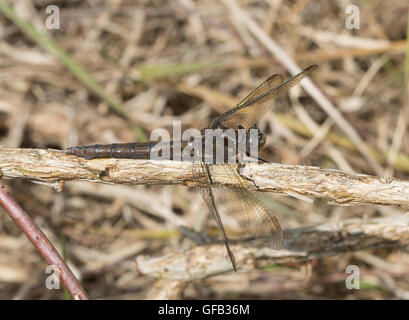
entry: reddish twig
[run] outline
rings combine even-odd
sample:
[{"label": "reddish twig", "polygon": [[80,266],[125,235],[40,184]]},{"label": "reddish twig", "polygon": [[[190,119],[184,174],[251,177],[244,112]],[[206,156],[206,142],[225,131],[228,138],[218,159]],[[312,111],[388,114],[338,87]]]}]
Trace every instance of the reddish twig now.
[{"label": "reddish twig", "polygon": [[0,184],[0,204],[5,210],[21,228],[29,239],[49,264],[58,268],[59,277],[72,298],[78,300],[88,300],[89,298],[87,294],[77,279],[52,244],[38,226],[34,222],[28,214],[19,206],[5,189],[3,185]]}]

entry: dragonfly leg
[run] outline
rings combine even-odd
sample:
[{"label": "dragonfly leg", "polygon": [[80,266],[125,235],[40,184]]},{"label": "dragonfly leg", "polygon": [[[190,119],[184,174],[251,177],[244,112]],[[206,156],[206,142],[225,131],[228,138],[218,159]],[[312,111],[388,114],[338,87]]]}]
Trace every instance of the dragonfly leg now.
[{"label": "dragonfly leg", "polygon": [[270,163],[268,161],[263,159],[264,158],[256,157],[251,157],[258,160],[259,162],[264,163]]},{"label": "dragonfly leg", "polygon": [[[217,210],[216,221],[218,224],[224,239],[224,243],[227,251],[234,270],[236,272],[237,272],[236,263],[234,255],[230,248],[227,236],[225,232],[225,230],[219,214]],[[211,196],[213,200],[214,203],[214,199],[213,194],[211,191]]]},{"label": "dragonfly leg", "polygon": [[212,239],[208,236],[204,230],[203,230],[199,232],[195,231],[194,229],[183,226],[179,226],[178,229],[179,231],[183,236],[192,240],[199,245],[204,245],[212,243]]},{"label": "dragonfly leg", "polygon": [[208,193],[209,197],[210,195],[211,208],[209,207],[210,210],[213,214],[214,218],[220,229],[224,239],[225,246],[232,264],[234,271],[237,272],[236,264],[234,255],[230,248],[228,240],[222,221],[218,210],[215,204],[215,202],[212,187],[211,188],[212,182],[208,163],[207,165],[206,163],[206,174],[209,182]]}]

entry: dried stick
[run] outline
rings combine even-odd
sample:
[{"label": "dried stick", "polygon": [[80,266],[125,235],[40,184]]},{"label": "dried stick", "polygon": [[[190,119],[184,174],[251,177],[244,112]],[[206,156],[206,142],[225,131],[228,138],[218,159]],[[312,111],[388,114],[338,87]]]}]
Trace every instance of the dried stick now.
[{"label": "dried stick", "polygon": [[180,300],[186,287],[187,283],[183,281],[171,280],[162,279],[158,279],[150,290],[145,298],[147,300]]},{"label": "dried stick", "polygon": [[56,266],[58,269],[59,277],[72,298],[78,300],[87,300],[89,299],[87,294],[57,251],[52,244],[38,226],[34,222],[31,218],[13,199],[0,183],[0,204],[20,227],[29,239],[48,263],[50,265]]},{"label": "dried stick", "polygon": [[[396,217],[366,220],[356,219],[333,224],[326,224],[313,227],[285,230],[284,235],[285,239],[283,250],[275,250],[268,248],[259,248],[252,246],[251,240],[230,246],[235,253],[238,268],[245,271],[263,267],[273,264],[281,264],[291,262],[302,262],[323,257],[340,255],[347,252],[385,247],[407,247],[409,243],[409,215]],[[141,255],[136,258],[137,269],[143,274],[163,279],[187,281],[205,278],[230,271],[232,268],[222,244],[199,246],[177,251],[162,257],[150,258]]]},{"label": "dried stick", "polygon": [[[191,163],[187,162],[120,159],[101,159],[89,160],[67,155],[60,151],[36,149],[10,149],[0,149],[0,170],[3,178],[23,178],[46,183],[55,183],[56,189],[60,190],[64,182],[76,180],[116,184],[179,184],[197,186],[198,182],[192,174]],[[248,180],[248,188],[257,191],[281,193],[302,198],[314,197],[327,199],[331,203],[342,205],[360,204],[365,205],[388,205],[409,209],[409,182],[391,178],[381,178],[373,176],[347,173],[335,170],[322,169],[314,167],[274,164],[246,164],[240,170],[241,175]],[[217,185],[229,185],[234,187],[236,182],[230,180],[223,174],[224,170],[220,170],[220,166],[211,166],[212,181]]]}]

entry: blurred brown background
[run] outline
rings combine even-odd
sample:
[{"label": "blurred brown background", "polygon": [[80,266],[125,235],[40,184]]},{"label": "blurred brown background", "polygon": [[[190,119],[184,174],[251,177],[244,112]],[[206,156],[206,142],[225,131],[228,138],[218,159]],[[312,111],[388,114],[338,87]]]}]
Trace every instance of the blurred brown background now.
[{"label": "blurred brown background", "polygon": [[[203,128],[215,116],[231,107],[273,72],[290,76],[282,60],[271,53],[266,42],[259,41],[235,8],[248,17],[293,60],[301,67],[316,63],[320,66],[311,79],[373,151],[384,175],[406,180],[409,172],[409,137],[406,131],[408,102],[404,84],[408,1],[241,0],[109,1],[18,0],[12,2],[15,13],[33,24],[35,29],[51,37],[104,88],[105,92],[119,101],[122,115],[111,108],[112,104],[91,90],[61,63],[54,53],[41,47],[39,41],[28,36],[11,20],[0,14],[0,146],[61,149],[74,145],[137,141],[157,127],[171,129],[173,120],[181,120],[184,127]],[[140,299],[145,297],[156,280],[138,273],[133,259],[139,255],[160,256],[196,244],[176,233],[179,225],[198,229],[215,226],[198,191],[182,186],[122,186],[68,183],[60,194],[50,187],[25,181],[7,180],[6,187],[42,228],[58,248],[65,247],[70,265],[92,298]],[[409,254],[403,249],[379,249],[349,253],[299,264],[284,265],[190,282],[182,292],[182,297],[192,299],[216,298],[287,299],[325,298],[336,299],[409,299]],[[267,145],[262,156],[271,162],[310,165],[358,173],[377,174],[345,134],[300,86],[287,95],[283,95],[276,101],[274,109],[259,122],[259,126],[267,135]],[[0,299],[62,299],[64,292],[44,289],[46,264],[12,220],[2,211],[0,215]],[[281,195],[262,194],[265,204],[285,217],[285,227],[293,228],[353,218],[391,217],[405,215],[405,211],[384,207],[339,207],[320,202],[312,204]],[[345,289],[345,267],[351,264],[359,265],[361,273],[361,290]],[[50,30],[45,27],[47,5],[56,5],[60,10],[60,30]],[[360,13],[360,29],[350,30],[344,24],[349,15],[345,10],[351,4],[358,6]],[[329,130],[328,134],[314,140],[314,129],[322,125]]]}]

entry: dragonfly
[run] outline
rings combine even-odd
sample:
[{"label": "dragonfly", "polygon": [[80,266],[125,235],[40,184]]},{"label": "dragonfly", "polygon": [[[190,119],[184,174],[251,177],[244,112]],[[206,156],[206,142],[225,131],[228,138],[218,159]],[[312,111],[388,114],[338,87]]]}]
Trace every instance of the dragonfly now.
[{"label": "dragonfly", "polygon": [[[200,186],[200,192],[212,216],[220,229],[223,239],[233,270],[237,273],[237,267],[235,257],[230,247],[228,238],[221,217],[225,215],[232,217],[249,236],[255,239],[261,245],[276,249],[282,248],[283,242],[283,234],[278,218],[269,211],[250,189],[247,180],[240,175],[238,168],[230,164],[214,164],[202,162],[192,166],[193,175]],[[201,132],[204,137],[204,129],[231,129],[235,130],[244,129],[248,133],[252,129],[258,129],[255,123],[270,110],[276,97],[296,85],[304,78],[310,75],[318,67],[312,64],[301,72],[285,81],[282,75],[274,74],[269,77],[249,94],[236,106],[212,120]],[[151,159],[151,154],[157,142],[140,142],[77,146],[71,147],[64,150],[68,154],[84,158],[89,160],[97,158],[110,158]],[[227,180],[231,182],[231,186],[218,186],[213,181],[211,173],[211,166],[219,166]],[[267,140],[263,132],[257,131],[258,149],[262,148]],[[259,157],[257,161],[267,162]],[[247,147],[244,153],[248,154]],[[216,205],[223,202],[222,206]]]}]

